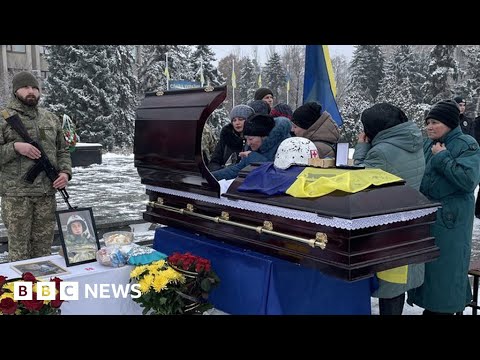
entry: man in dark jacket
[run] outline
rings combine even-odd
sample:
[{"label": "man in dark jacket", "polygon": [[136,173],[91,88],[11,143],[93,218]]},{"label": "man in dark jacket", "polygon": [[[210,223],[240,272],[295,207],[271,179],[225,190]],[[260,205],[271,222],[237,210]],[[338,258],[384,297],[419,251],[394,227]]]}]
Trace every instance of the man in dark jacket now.
[{"label": "man in dark jacket", "polygon": [[474,136],[474,121],[470,118],[466,116],[465,117],[466,103],[465,97],[457,96],[455,98],[454,96],[454,101],[458,104],[460,112],[460,118],[459,116],[460,126],[463,133],[469,135]]}]

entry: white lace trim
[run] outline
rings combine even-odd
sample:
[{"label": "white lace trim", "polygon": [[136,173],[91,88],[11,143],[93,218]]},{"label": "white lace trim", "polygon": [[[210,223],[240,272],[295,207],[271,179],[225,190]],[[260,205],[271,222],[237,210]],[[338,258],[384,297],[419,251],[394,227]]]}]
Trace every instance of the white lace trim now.
[{"label": "white lace trim", "polygon": [[337,228],[349,230],[353,230],[382,225],[398,222],[413,220],[433,213],[437,211],[437,207],[431,207],[423,209],[393,213],[355,219],[348,219],[336,217],[325,217],[310,212],[302,211],[264,204],[242,200],[233,200],[222,197],[218,198],[160,187],[146,185],[146,189],[161,193],[197,200],[213,204],[221,205],[286,218]]}]

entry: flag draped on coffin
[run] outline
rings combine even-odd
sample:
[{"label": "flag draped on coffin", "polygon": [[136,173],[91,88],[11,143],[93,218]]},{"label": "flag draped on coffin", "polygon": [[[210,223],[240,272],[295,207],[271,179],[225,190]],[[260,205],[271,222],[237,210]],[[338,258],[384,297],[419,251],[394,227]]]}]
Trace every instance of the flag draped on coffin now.
[{"label": "flag draped on coffin", "polygon": [[303,102],[316,101],[320,103],[323,109],[327,111],[332,117],[339,127],[343,122],[335,99],[336,93],[335,81],[327,45],[306,45],[305,68]]}]

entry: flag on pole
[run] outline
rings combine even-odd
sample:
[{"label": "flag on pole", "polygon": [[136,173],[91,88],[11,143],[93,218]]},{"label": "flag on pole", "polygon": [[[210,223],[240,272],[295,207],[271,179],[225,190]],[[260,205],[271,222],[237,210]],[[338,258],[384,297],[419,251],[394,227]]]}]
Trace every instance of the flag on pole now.
[{"label": "flag on pole", "polygon": [[336,86],[331,62],[327,45],[306,45],[304,85],[303,102],[316,101],[320,103],[323,109],[327,111],[340,127],[343,123],[335,98],[336,94]]},{"label": "flag on pole", "polygon": [[289,92],[290,90],[290,76],[288,72],[287,71],[286,78],[286,91]]},{"label": "flag on pole", "polygon": [[165,75],[167,79],[170,79],[169,71],[168,66],[166,66],[164,71],[164,75]]},{"label": "flag on pole", "polygon": [[258,77],[258,87],[260,88],[262,87],[262,83],[261,72]]},{"label": "flag on pole", "polygon": [[232,87],[234,90],[237,86],[236,85],[236,77],[234,69],[232,67],[232,74],[231,78],[232,82]]}]

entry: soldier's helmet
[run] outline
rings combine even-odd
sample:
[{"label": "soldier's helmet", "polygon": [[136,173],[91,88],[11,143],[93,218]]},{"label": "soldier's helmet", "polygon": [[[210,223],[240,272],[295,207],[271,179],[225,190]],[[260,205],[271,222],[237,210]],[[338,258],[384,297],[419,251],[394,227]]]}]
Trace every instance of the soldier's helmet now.
[{"label": "soldier's helmet", "polygon": [[85,221],[81,216],[77,215],[74,215],[70,216],[67,222],[67,231],[69,234],[73,234],[71,227],[71,224],[74,222],[80,222],[82,225],[82,232],[85,232],[87,229],[87,225]]},{"label": "soldier's helmet", "polygon": [[306,166],[309,162],[308,160],[312,158],[318,158],[318,151],[314,143],[308,139],[301,137],[291,137],[282,141],[277,150],[274,162],[274,167],[281,169],[286,169],[293,165],[301,165]]}]

